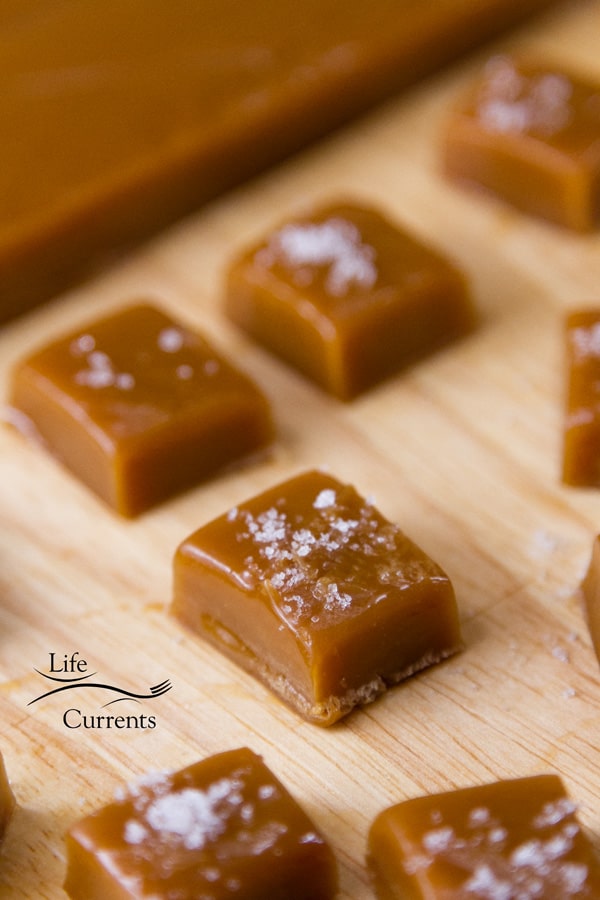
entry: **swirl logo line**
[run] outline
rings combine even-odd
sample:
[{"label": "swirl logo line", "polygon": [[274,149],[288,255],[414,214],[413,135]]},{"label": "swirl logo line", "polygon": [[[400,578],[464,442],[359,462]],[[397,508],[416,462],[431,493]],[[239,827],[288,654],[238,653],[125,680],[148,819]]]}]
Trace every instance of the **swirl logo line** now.
[{"label": "swirl logo line", "polygon": [[32,705],[41,700],[62,692],[84,688],[96,688],[118,693],[120,696],[102,705],[108,706],[119,701],[129,699],[138,702],[159,697],[171,690],[172,685],[169,679],[149,687],[147,692],[133,692],[109,683],[85,680],[94,677],[95,673],[90,673],[84,676],[79,676],[71,678],[60,678],[48,674],[34,668],[36,672],[46,679],[54,682],[58,682],[60,686],[54,687],[31,700],[27,705]]}]

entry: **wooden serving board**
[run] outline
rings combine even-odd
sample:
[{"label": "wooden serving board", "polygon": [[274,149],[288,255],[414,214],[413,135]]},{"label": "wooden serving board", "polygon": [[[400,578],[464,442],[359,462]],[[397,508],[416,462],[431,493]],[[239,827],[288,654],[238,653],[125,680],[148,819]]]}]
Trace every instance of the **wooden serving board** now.
[{"label": "wooden serving board", "polygon": [[[216,479],[132,523],[118,519],[49,458],[6,426],[0,430],[0,705],[2,717],[0,744],[18,803],[0,858],[0,897],[60,900],[65,869],[63,833],[76,819],[109,801],[118,786],[156,768],[178,768],[214,752],[245,745],[259,752],[328,836],[340,862],[342,900],[372,898],[364,861],[367,830],[378,810],[407,797],[512,776],[557,771],[580,806],[580,816],[600,848],[600,668],[593,653],[577,590],[600,525],[600,493],[567,489],[559,483],[564,371],[561,324],[566,310],[600,302],[600,234],[575,237],[445,183],[439,173],[439,137],[449,105],[488,53],[510,49],[540,52],[600,79],[600,0],[564,3],[533,23],[397,99],[337,136],[209,207],[76,291],[5,328],[0,337],[2,393],[14,362],[33,347],[105,310],[141,297],[153,298],[205,333],[263,386],[273,405],[279,437],[271,457]],[[456,587],[465,642],[464,653],[419,675],[327,731],[305,723],[253,680],[181,629],[168,615],[173,549],[191,530],[256,492],[313,465],[324,466],[365,493],[448,571]],[[459,261],[469,275],[482,320],[476,333],[347,406],[331,400],[237,333],[222,317],[222,272],[234,252],[286,215],[331,196],[352,196],[378,206]],[[151,701],[119,703],[120,714],[156,716],[155,729],[67,728],[62,717],[69,706],[92,718],[115,710],[100,689],[55,696],[27,705],[48,687],[42,673],[76,653],[101,680],[137,692],[170,678],[173,690]]]}]

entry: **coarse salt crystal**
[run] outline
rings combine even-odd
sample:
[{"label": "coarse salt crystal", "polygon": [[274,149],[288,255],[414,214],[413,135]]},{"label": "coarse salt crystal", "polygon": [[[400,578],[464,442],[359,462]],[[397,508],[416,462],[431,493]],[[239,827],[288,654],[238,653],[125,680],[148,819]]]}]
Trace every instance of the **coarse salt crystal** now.
[{"label": "coarse salt crystal", "polygon": [[336,492],[331,489],[323,489],[317,496],[312,506],[316,509],[324,509],[334,505],[336,501]]},{"label": "coarse salt crystal", "polygon": [[159,349],[164,352],[171,353],[179,352],[184,344],[184,336],[181,330],[175,327],[168,327],[161,330],[158,335],[157,342]]},{"label": "coarse salt crystal", "polygon": [[447,826],[441,828],[429,831],[423,835],[423,846],[431,853],[437,853],[448,849],[454,841],[455,837],[453,827]]}]

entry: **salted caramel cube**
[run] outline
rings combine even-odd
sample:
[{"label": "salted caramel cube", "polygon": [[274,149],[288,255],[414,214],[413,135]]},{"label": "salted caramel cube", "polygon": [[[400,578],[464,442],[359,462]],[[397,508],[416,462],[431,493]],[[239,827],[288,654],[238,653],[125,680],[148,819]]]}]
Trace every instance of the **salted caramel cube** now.
[{"label": "salted caramel cube", "polygon": [[15,369],[11,390],[12,420],[28,436],[37,437],[67,468],[116,511],[125,516],[134,516],[180,491],[204,480],[226,465],[266,446],[272,438],[272,425],[267,402],[258,388],[211,347],[204,338],[151,305],[136,305],[82,328],[34,353]]},{"label": "salted caramel cube", "polygon": [[445,171],[450,177],[484,188],[524,212],[575,230],[586,231],[597,225],[600,215],[600,85],[590,83],[553,65],[537,64],[499,56],[489,60],[481,75],[450,115],[444,139],[443,158]]},{"label": "salted caramel cube", "polygon": [[172,612],[180,621],[258,678],[311,722],[328,726],[359,705],[369,702],[391,685],[457,651],[461,644],[456,604],[452,585],[443,571],[353,488],[324,473],[311,470],[260,494],[197,530],[180,545],[175,555]]},{"label": "salted caramel cube", "polygon": [[565,484],[584,487],[600,487],[600,309],[589,309],[571,313],[566,319],[567,392],[563,447],[562,479]]},{"label": "salted caramel cube", "polygon": [[581,589],[584,602],[588,626],[594,650],[597,658],[600,663],[600,534],[594,540],[591,558],[586,574],[582,582]]},{"label": "salted caramel cube", "polygon": [[0,753],[0,843],[2,842],[9,822],[15,807],[15,798],[10,785],[2,755]]},{"label": "salted caramel cube", "polygon": [[377,211],[348,203],[328,206],[307,216],[289,221],[235,260],[227,273],[225,308],[229,317],[257,341],[337,398],[349,400],[423,356],[471,330],[474,323],[474,313],[465,279],[461,272],[443,256],[385,218]]},{"label": "salted caramel cube", "polygon": [[378,898],[384,900],[464,900],[468,898],[488,900],[567,900],[571,898],[592,898],[600,896],[600,865],[590,842],[582,831],[576,817],[576,806],[568,797],[559,776],[537,775],[407,800],[385,810],[374,820],[369,835],[368,856]]},{"label": "salted caramel cube", "polygon": [[73,900],[201,900],[231,900],[232,896],[244,900],[331,900],[337,889],[337,868],[331,849],[305,813],[259,757],[245,747],[213,756],[174,773],[155,773],[127,789],[118,799],[77,823],[67,835],[68,866],[65,889]]}]

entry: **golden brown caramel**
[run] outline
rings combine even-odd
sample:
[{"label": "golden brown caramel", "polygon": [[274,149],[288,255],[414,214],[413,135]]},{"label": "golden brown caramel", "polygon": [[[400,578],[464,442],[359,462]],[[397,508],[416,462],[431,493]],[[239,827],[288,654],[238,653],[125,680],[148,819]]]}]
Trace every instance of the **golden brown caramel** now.
[{"label": "golden brown caramel", "polygon": [[68,868],[65,890],[75,900],[172,900],[229,900],[233,897],[254,900],[331,900],[336,892],[337,871],[332,852],[311,821],[257,755],[243,748],[215,755],[175,773],[157,773],[132,786],[120,798],[74,825],[67,838]]},{"label": "golden brown caramel", "polygon": [[581,586],[585,607],[589,631],[596,656],[600,663],[600,535],[595,538],[589,566]]},{"label": "golden brown caramel", "polygon": [[0,753],[0,844],[2,841],[15,806],[15,799],[11,789],[2,755]]},{"label": "golden brown caramel", "polygon": [[318,210],[310,216],[287,222],[233,263],[227,276],[226,309],[228,315],[254,338],[339,399],[348,400],[426,354],[469,331],[474,323],[474,312],[463,275],[443,257],[388,221],[379,212],[352,204],[336,204]]},{"label": "golden brown caramel", "polygon": [[569,315],[566,322],[567,380],[567,397],[564,433],[562,480],[569,485],[587,487],[600,487],[600,309],[590,309],[575,312]]},{"label": "golden brown caramel", "polygon": [[0,63],[0,120],[3,124],[0,177],[0,321],[58,292],[114,248],[127,245],[306,144],[383,97],[530,12],[548,5],[550,0],[428,0],[344,0],[277,0],[198,0],[87,0],[83,4],[46,0],[22,0],[3,11]]},{"label": "golden brown caramel", "polygon": [[14,423],[29,436],[36,437],[82,481],[109,505],[124,516],[135,516],[164,499],[211,476],[222,467],[266,445],[273,435],[267,402],[252,382],[221,357],[203,338],[150,305],[138,305],[102,319],[48,345],[20,364],[14,372],[11,397]]},{"label": "golden brown caramel", "polygon": [[591,84],[554,66],[520,62],[504,57],[494,57],[488,63],[483,74],[450,118],[444,145],[444,164],[447,175],[487,189],[525,212],[576,230],[588,230],[596,225],[600,217],[600,85]]},{"label": "golden brown caramel", "polygon": [[441,569],[351,487],[322,472],[309,471],[269,490],[197,530],[178,547],[174,563],[174,593],[172,612],[182,622],[265,683],[306,718],[319,725],[329,725],[360,704],[370,702],[387,687],[457,651],[461,642],[453,588]]},{"label": "golden brown caramel", "polygon": [[412,799],[386,809],[376,819],[369,834],[369,859],[379,900],[542,900],[592,899],[600,896],[600,867],[592,846],[577,822],[575,805],[566,794],[560,778],[554,775],[540,775]]}]

